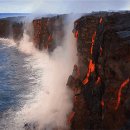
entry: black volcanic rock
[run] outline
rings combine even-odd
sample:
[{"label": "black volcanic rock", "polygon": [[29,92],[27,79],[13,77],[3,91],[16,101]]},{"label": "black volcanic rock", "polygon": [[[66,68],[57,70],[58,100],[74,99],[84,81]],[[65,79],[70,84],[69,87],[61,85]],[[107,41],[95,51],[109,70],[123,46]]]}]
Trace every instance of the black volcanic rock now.
[{"label": "black volcanic rock", "polygon": [[[74,129],[79,130],[115,130],[120,129],[127,126],[127,130],[130,129],[129,124],[129,120],[127,116],[129,116],[129,101],[125,108],[125,101],[130,99],[130,57],[130,12],[101,13],[95,13],[84,16],[77,20],[75,23],[74,33],[78,32],[77,42],[78,58],[79,61],[78,64],[80,72],[79,80],[84,81],[89,70],[91,60],[95,67],[94,71],[89,73],[88,82],[84,84],[83,91],[82,95],[84,96],[84,101],[79,101],[83,98],[76,99],[78,103],[81,107],[79,110],[78,106],[74,105],[75,109],[75,115],[74,119],[75,125]],[[96,33],[96,37],[94,38],[94,33]],[[82,113],[88,113],[87,115]],[[94,41],[92,46],[93,39]],[[82,121],[82,126],[81,124]]]},{"label": "black volcanic rock", "polygon": [[0,37],[8,37],[9,35],[10,24],[8,20],[3,19],[1,20],[0,21]]},{"label": "black volcanic rock", "polygon": [[66,16],[67,15],[61,15],[57,16],[49,17],[38,19],[33,20],[34,35],[33,40],[35,44],[35,46],[41,50],[44,49],[48,49],[49,51],[53,51],[55,47],[61,45],[62,40],[64,36],[64,20]]},{"label": "black volcanic rock", "polygon": [[17,41],[19,41],[23,36],[24,28],[23,30],[24,23],[20,20],[24,17],[11,17],[13,18],[9,17],[11,18],[6,18],[0,19],[0,37],[3,38],[12,38]]}]

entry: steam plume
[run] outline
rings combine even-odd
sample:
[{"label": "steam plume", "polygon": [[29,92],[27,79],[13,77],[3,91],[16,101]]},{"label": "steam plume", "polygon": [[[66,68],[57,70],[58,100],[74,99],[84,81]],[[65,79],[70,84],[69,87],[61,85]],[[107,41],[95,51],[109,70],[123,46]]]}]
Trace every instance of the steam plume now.
[{"label": "steam plume", "polygon": [[35,102],[29,105],[26,105],[22,111],[23,114],[24,112],[25,121],[29,123],[38,123],[38,129],[40,130],[46,128],[46,129],[59,128],[64,128],[68,127],[66,122],[67,116],[72,109],[72,103],[71,96],[72,98],[72,93],[66,85],[69,76],[72,72],[74,64],[77,63],[76,48],[76,41],[72,33],[74,20],[76,18],[69,17],[68,18],[65,22],[65,34],[66,34],[63,41],[62,46],[58,46],[51,55],[44,51],[45,52],[40,52],[33,48],[32,43],[27,43],[28,39],[29,38],[25,35],[23,40],[21,41],[19,49],[23,52],[32,54],[33,52],[33,58],[34,56],[36,60],[37,58],[38,63],[36,66],[40,68],[43,72],[41,76],[42,81],[39,88],[40,90],[34,100]]}]

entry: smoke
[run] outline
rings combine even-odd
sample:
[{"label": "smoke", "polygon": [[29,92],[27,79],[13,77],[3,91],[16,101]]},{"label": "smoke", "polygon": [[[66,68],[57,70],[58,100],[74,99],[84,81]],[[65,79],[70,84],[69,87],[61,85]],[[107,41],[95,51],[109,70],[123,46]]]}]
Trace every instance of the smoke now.
[{"label": "smoke", "polygon": [[24,36],[24,37],[20,42],[19,46],[19,50],[26,54],[31,55],[36,63],[31,63],[31,67],[40,69],[42,72],[38,74],[40,77],[41,81],[36,95],[33,100],[31,104],[26,104],[23,109],[19,112],[17,114],[18,116],[22,116],[25,122],[31,125],[35,124],[36,125],[38,130],[45,129],[60,128],[64,128],[68,127],[67,121],[67,117],[68,115],[71,111],[73,106],[72,101],[72,95],[73,95],[71,91],[66,85],[69,75],[72,73],[74,64],[78,63],[77,62],[76,49],[76,40],[73,35],[72,32],[73,28],[74,20],[80,16],[72,17],[73,16],[66,18],[65,25],[65,36],[63,41],[62,42],[62,46],[58,46],[50,56],[47,51],[45,51],[41,52],[35,49],[32,42],[29,42],[29,38],[26,33],[25,31]]},{"label": "smoke", "polygon": [[34,43],[30,41],[30,37],[26,34],[26,31],[24,31],[23,38],[20,42],[18,48],[21,52],[28,54],[32,54],[31,55],[36,53],[37,51],[34,46],[33,44]]}]

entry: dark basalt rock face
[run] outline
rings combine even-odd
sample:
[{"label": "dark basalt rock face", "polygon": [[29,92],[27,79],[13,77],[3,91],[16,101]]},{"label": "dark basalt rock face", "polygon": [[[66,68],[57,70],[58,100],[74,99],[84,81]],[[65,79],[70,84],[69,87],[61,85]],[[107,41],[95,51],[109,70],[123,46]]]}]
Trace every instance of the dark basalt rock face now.
[{"label": "dark basalt rock face", "polygon": [[13,39],[17,41],[21,40],[21,39],[23,36],[24,31],[23,26],[24,26],[23,23],[20,23],[14,22],[12,25]]},{"label": "dark basalt rock face", "polygon": [[9,35],[9,30],[10,26],[9,21],[3,19],[1,20],[0,21],[0,37],[8,37]]},{"label": "dark basalt rock face", "polygon": [[[80,73],[79,80],[84,81],[88,72],[90,68],[90,59],[95,66],[94,71],[91,71],[88,77],[88,82],[83,84],[82,91],[81,95],[77,97],[77,101],[74,105],[75,109],[75,115],[73,121],[72,120],[74,130],[118,130],[123,129],[127,130],[130,129],[129,121],[130,103],[130,60],[130,12],[124,12],[122,13],[97,13],[84,16],[77,20],[75,23],[74,33],[78,33],[77,40],[77,46],[79,62],[78,65]],[[94,33],[96,35],[94,38]]]},{"label": "dark basalt rock face", "polygon": [[[38,19],[34,19],[31,24],[31,22],[28,22],[28,24],[29,25],[25,25],[24,18],[25,17],[18,17],[6,18],[0,19],[0,29],[1,27],[0,33],[0,37],[5,38],[13,38],[16,42],[22,39],[23,37],[24,30],[26,30],[26,33],[30,36],[30,40],[33,41],[37,49],[38,48],[40,50],[44,49],[48,49],[50,52],[54,50],[56,46],[58,46],[62,44],[63,43],[61,43],[64,36],[64,24],[66,15],[57,15],[59,16],[47,17],[42,18]],[[33,27],[33,31],[28,29],[28,27],[28,26],[32,26]]]},{"label": "dark basalt rock face", "polygon": [[16,17],[12,18],[14,17],[10,18],[6,18],[0,19],[0,37],[3,38],[12,38],[16,41],[19,41],[23,36],[23,30],[24,32],[23,28],[24,24],[23,22],[19,22],[22,17],[14,18]]},{"label": "dark basalt rock face", "polygon": [[49,49],[47,50],[52,51],[54,50],[56,46],[61,45],[62,39],[64,36],[64,22],[66,15],[61,15],[59,16],[49,17],[38,19],[33,20],[34,34],[34,35],[33,39],[36,47],[41,50],[44,49]]}]

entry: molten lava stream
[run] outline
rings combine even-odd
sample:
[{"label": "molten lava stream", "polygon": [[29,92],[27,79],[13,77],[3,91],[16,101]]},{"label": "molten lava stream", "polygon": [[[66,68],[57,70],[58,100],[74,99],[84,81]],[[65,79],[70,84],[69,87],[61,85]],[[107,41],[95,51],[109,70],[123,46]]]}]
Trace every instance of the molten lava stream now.
[{"label": "molten lava stream", "polygon": [[[93,61],[91,59],[89,62],[88,72],[84,81],[83,82],[84,85],[88,83],[88,79],[91,73],[94,72],[95,68],[95,64],[91,62]],[[92,44],[90,50],[90,51],[91,56],[93,52],[93,48],[95,41],[96,35],[96,31],[95,31],[92,36]],[[103,20],[102,16],[99,21],[100,24],[102,24]],[[97,85],[100,80],[100,77],[98,77],[98,81],[97,79],[96,83]],[[100,46],[100,55],[102,55],[102,49]],[[77,36],[77,33],[74,35]]]},{"label": "molten lava stream", "polygon": [[76,40],[77,38],[78,40],[78,35],[79,35],[77,30],[75,33]]},{"label": "molten lava stream", "polygon": [[88,72],[86,77],[84,81],[83,82],[84,85],[88,83],[88,79],[91,73],[94,72],[95,68],[95,64],[92,63],[92,60],[90,60],[89,63]]},{"label": "molten lava stream", "polygon": [[121,84],[119,88],[118,95],[117,103],[115,109],[117,110],[120,104],[121,98],[121,92],[124,87],[129,83],[130,79],[129,78],[126,80]]},{"label": "molten lava stream", "polygon": [[[95,68],[95,65],[92,61],[92,59],[90,59],[88,68],[88,72],[86,76],[85,80],[83,80],[83,83],[84,85],[88,83],[88,79],[91,73],[94,72]],[[95,31],[92,37],[92,44],[90,50],[91,56],[92,54],[93,48],[95,40],[96,35],[96,31]]]}]

